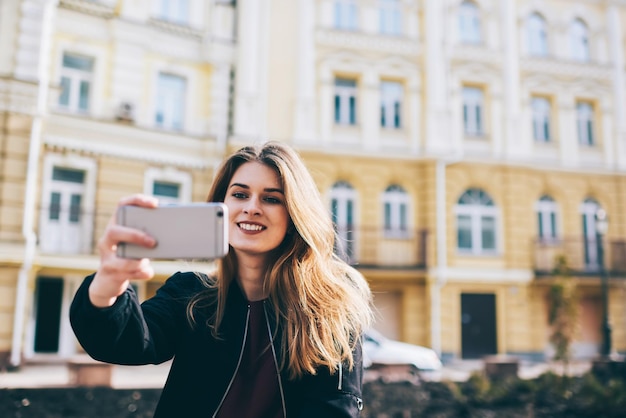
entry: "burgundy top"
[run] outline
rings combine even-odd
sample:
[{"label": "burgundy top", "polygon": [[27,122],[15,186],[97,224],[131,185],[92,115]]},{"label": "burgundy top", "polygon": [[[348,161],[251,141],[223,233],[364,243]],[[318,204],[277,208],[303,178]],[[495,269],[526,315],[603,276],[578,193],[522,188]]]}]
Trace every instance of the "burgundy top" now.
[{"label": "burgundy top", "polygon": [[270,343],[269,332],[264,309],[264,301],[249,302],[249,320],[244,351],[238,371],[225,399],[216,417],[223,418],[280,418],[284,417],[276,364]]}]

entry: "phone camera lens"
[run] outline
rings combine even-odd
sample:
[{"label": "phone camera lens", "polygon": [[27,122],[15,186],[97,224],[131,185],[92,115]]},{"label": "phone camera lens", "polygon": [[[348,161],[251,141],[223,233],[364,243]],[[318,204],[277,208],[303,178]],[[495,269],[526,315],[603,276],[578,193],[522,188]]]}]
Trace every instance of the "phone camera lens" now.
[{"label": "phone camera lens", "polygon": [[223,216],[223,211],[218,211],[217,213],[217,217],[220,218],[224,217]]}]

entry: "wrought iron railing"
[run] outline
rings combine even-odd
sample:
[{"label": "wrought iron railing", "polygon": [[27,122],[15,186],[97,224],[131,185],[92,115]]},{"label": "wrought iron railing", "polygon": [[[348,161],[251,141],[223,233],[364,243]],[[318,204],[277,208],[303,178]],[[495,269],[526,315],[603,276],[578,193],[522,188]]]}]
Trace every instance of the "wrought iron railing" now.
[{"label": "wrought iron railing", "polygon": [[587,274],[596,275],[600,273],[602,264],[608,273],[616,275],[626,275],[626,240],[602,240],[604,259],[600,261],[599,242],[594,238],[586,239],[582,237],[578,238],[570,237],[554,240],[537,240],[533,241],[534,259],[534,270],[541,274],[553,274],[559,257],[564,257],[571,272],[577,274]]},{"label": "wrought iron railing", "polygon": [[346,261],[358,267],[385,268],[426,268],[427,230],[390,230],[382,228],[352,227],[354,228],[337,228],[338,240],[335,246],[336,253]]}]

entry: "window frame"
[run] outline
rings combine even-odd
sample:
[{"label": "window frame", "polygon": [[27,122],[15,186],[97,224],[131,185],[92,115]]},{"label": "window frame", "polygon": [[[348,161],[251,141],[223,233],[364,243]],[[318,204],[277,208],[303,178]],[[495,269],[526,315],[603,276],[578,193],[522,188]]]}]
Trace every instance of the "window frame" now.
[{"label": "window frame", "polygon": [[381,119],[380,124],[381,128],[398,130],[403,128],[403,110],[404,88],[403,84],[397,81],[383,80],[380,84]]},{"label": "window frame", "polygon": [[[190,173],[181,171],[180,171],[170,167],[166,168],[148,168],[144,174],[144,194],[157,197],[161,203],[169,204],[170,203],[190,203],[192,200],[191,192],[192,188],[192,178]],[[178,199],[174,199],[161,196],[155,196],[153,192],[155,182],[173,183],[180,186]]]},{"label": "window frame", "polygon": [[405,238],[409,238],[411,234],[410,220],[411,218],[410,214],[411,210],[410,200],[410,196],[403,187],[397,184],[392,184],[383,192],[382,199],[383,229],[385,238],[395,238],[400,239]]},{"label": "window frame", "polygon": [[[543,195],[535,202],[535,212],[537,216],[537,237],[540,242],[554,242],[558,241],[560,235],[559,222],[559,207],[555,200],[549,195]],[[548,228],[549,233],[545,233]]]},{"label": "window frame", "polygon": [[578,142],[579,146],[593,147],[597,145],[596,140],[595,113],[595,103],[588,100],[576,100],[576,112],[577,134]]},{"label": "window frame", "polygon": [[579,18],[575,18],[570,25],[569,32],[570,48],[571,58],[580,62],[589,62],[591,58],[590,43],[590,38],[589,27],[583,19]]},{"label": "window frame", "polygon": [[474,2],[469,0],[464,0],[459,6],[458,15],[459,41],[464,44],[470,44],[477,45],[483,42],[482,30],[481,11],[479,6]]},{"label": "window frame", "polygon": [[379,0],[379,31],[381,34],[388,35],[397,36],[401,35],[403,30],[402,23],[402,6],[400,0]]},{"label": "window frame", "polygon": [[[500,211],[495,205],[492,198],[484,190],[477,188],[470,188],[465,190],[461,196],[457,201],[455,208],[457,241],[456,249],[459,254],[478,256],[493,256],[499,254],[500,236]],[[460,236],[462,231],[461,224],[466,223],[465,220],[469,221],[469,235],[470,243],[469,247],[461,247]],[[493,248],[484,248],[486,232],[491,234],[493,242]],[[492,229],[485,228],[486,220],[490,220],[492,224]],[[468,203],[462,202],[466,195],[472,201]]]},{"label": "window frame", "polygon": [[334,7],[333,20],[335,29],[355,31],[359,28],[359,13],[357,0],[334,0]]},{"label": "window frame", "polygon": [[485,94],[484,89],[478,86],[466,85],[462,87],[463,125],[463,129],[464,135],[474,137],[481,137],[485,136]]},{"label": "window frame", "polygon": [[[190,82],[188,77],[175,72],[165,71],[157,71],[156,79],[155,102],[153,122],[156,127],[162,129],[178,131],[186,130],[187,104]],[[166,84],[168,79],[172,81],[177,80],[182,82],[182,91],[175,92]],[[157,120],[162,113],[162,121]],[[175,120],[178,116],[181,120]],[[179,103],[179,107],[174,105]]]},{"label": "window frame", "polygon": [[552,142],[552,128],[551,124],[552,116],[552,101],[548,97],[536,95],[531,98],[532,123],[533,139],[535,143],[543,143],[547,144]]},{"label": "window frame", "polygon": [[[64,50],[61,54],[61,59],[59,71],[59,84],[61,88],[57,103],[58,108],[67,111],[75,113],[88,114],[92,111],[93,103],[96,57],[68,50]],[[90,66],[89,70],[74,68],[65,65],[65,61],[66,57],[72,57],[81,60],[89,61]],[[86,107],[81,107],[81,89],[83,85],[87,85],[88,89],[86,101]],[[66,88],[64,85],[64,78],[69,81],[67,97],[67,104],[62,103],[63,98]]]},{"label": "window frame", "polygon": [[528,42],[528,49],[529,55],[534,56],[545,57],[549,55],[548,32],[547,20],[538,12],[532,12],[529,17],[527,22]]},{"label": "window frame", "polygon": [[[334,120],[335,125],[346,126],[356,126],[358,123],[358,116],[357,112],[358,102],[358,81],[356,78],[342,77],[337,76],[334,80],[333,104]],[[350,82],[354,85],[340,85],[342,82]]]},{"label": "window frame", "polygon": [[155,16],[159,19],[168,22],[180,25],[189,25],[191,18],[192,0],[157,0],[155,3]]}]

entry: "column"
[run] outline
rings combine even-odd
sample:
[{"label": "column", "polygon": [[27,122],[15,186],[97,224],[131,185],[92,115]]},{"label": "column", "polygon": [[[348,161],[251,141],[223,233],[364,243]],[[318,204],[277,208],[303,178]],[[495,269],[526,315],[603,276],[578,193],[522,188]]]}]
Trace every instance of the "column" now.
[{"label": "column", "polygon": [[293,136],[295,141],[314,141],[316,136],[315,121],[316,121],[315,90],[316,65],[315,62],[315,4],[313,0],[298,0],[298,19],[300,23],[298,30],[297,84],[296,89],[295,119]]}]

